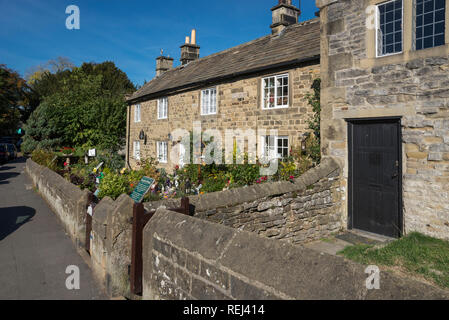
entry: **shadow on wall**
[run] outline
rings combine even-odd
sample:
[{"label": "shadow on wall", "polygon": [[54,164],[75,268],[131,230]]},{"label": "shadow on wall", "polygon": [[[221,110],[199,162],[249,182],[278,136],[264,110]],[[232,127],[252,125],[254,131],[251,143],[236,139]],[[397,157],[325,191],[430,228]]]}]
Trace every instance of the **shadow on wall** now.
[{"label": "shadow on wall", "polygon": [[4,239],[9,235],[18,230],[21,226],[30,221],[35,214],[36,213],[35,209],[29,207],[23,206],[15,207],[0,208],[0,241]]}]

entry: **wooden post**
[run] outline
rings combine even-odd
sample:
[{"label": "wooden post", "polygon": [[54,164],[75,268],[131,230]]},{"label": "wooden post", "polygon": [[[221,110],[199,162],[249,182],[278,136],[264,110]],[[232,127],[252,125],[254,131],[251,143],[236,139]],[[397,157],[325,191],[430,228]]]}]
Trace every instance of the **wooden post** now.
[{"label": "wooden post", "polygon": [[142,294],[142,283],[143,261],[142,255],[143,245],[143,233],[142,218],[144,214],[145,209],[142,203],[134,203],[133,208],[133,219],[132,242],[131,271],[130,279],[131,283],[131,292],[135,294]]},{"label": "wooden post", "polygon": [[[133,218],[132,241],[131,266],[130,274],[131,290],[132,294],[141,295],[143,291],[143,229],[153,216],[157,210],[153,210],[149,212],[145,212],[144,204],[140,203],[134,203],[133,208]],[[173,211],[187,215],[190,215],[190,209],[189,198],[181,198],[181,208],[169,209],[167,210]]]}]

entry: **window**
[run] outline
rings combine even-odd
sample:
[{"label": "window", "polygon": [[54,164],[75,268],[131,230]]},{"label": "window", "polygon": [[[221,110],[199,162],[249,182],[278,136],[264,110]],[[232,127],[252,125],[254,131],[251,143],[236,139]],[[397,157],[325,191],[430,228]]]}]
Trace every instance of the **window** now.
[{"label": "window", "polygon": [[139,161],[140,159],[140,141],[134,141],[134,156],[135,160]]},{"label": "window", "polygon": [[445,12],[446,0],[416,0],[416,50],[424,49],[439,46],[445,44]]},{"label": "window", "polygon": [[288,107],[289,99],[289,79],[288,74],[282,75],[269,77],[262,79],[263,93],[262,109],[284,108]]},{"label": "window", "polygon": [[140,103],[139,105],[135,105],[134,121],[137,123],[137,122],[141,122],[141,108]]},{"label": "window", "polygon": [[288,137],[284,136],[280,137],[272,136],[264,136],[263,139],[264,146],[263,153],[264,156],[268,156],[270,160],[275,159],[285,160],[289,155],[289,141]]},{"label": "window", "polygon": [[158,119],[167,119],[168,111],[168,98],[163,98],[158,100]]},{"label": "window", "polygon": [[168,157],[168,143],[166,142],[157,142],[157,153],[158,161],[161,163],[167,163]]},{"label": "window", "polygon": [[378,23],[379,21],[377,32],[377,56],[384,56],[403,52],[403,4],[402,0],[394,0],[378,5]]},{"label": "window", "polygon": [[207,115],[216,114],[217,112],[217,93],[216,88],[212,88],[204,90],[203,89],[201,96],[201,114],[203,115]]}]

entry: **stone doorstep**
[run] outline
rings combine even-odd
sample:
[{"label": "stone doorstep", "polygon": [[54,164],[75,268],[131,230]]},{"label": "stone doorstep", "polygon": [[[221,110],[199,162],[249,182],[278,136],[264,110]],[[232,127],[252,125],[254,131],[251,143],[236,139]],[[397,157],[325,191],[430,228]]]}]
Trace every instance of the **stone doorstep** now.
[{"label": "stone doorstep", "polygon": [[303,245],[305,247],[322,253],[326,253],[332,255],[337,256],[337,253],[342,250],[349,246],[350,246],[354,245],[346,241],[336,238],[330,238],[332,239],[314,241]]},{"label": "stone doorstep", "polygon": [[316,251],[322,252],[333,255],[337,255],[338,252],[344,249],[349,246],[353,246],[358,244],[379,245],[385,245],[397,239],[358,230],[349,230],[345,232],[325,239],[323,239],[304,244],[304,247],[312,249]]}]

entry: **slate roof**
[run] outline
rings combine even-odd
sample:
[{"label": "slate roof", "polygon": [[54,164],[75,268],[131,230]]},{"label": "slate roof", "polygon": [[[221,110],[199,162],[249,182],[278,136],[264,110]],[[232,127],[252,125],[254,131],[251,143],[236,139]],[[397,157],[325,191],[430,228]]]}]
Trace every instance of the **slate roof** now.
[{"label": "slate roof", "polygon": [[290,64],[296,64],[320,58],[320,30],[319,17],[307,21],[289,26],[279,35],[269,35],[229,49],[196,60],[184,66],[179,66],[166,72],[160,76],[153,79],[126,99],[131,103],[137,101],[146,100],[179,90],[213,83],[227,78],[231,79],[238,76]]}]

